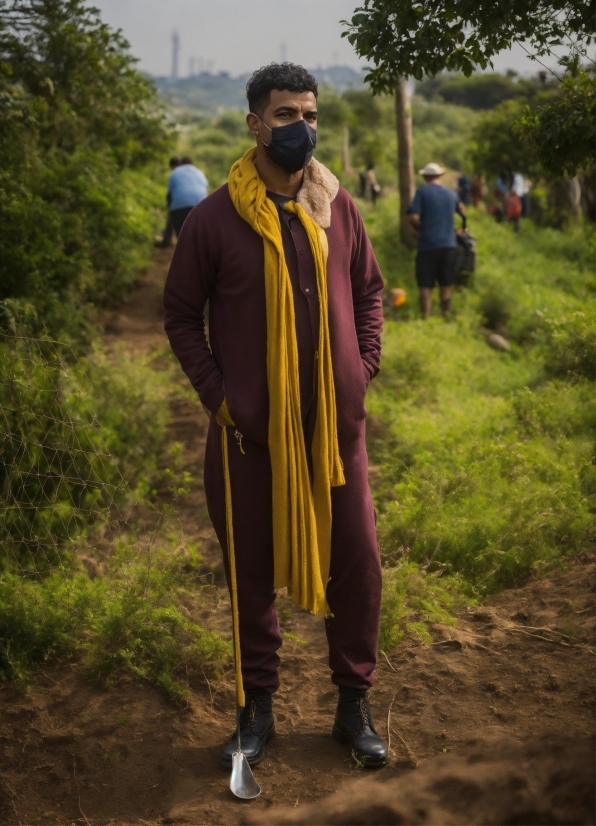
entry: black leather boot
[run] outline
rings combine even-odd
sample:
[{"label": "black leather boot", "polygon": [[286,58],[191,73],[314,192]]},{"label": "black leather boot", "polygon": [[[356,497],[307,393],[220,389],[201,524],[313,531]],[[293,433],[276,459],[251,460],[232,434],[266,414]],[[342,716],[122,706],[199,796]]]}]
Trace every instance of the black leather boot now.
[{"label": "black leather boot", "polygon": [[[275,722],[272,707],[272,695],[268,693],[254,693],[246,695],[244,708],[240,708],[240,721],[241,749],[250,765],[256,765],[263,759],[266,743],[275,735]],[[237,731],[234,731],[222,754],[221,762],[224,767],[232,768],[232,756],[238,747]]]},{"label": "black leather boot", "polygon": [[388,749],[376,731],[372,718],[368,698],[366,691],[356,691],[340,690],[334,728],[332,732],[333,737],[341,743],[349,743],[351,747],[353,756],[359,765],[366,767],[380,767],[386,765],[388,758]]}]

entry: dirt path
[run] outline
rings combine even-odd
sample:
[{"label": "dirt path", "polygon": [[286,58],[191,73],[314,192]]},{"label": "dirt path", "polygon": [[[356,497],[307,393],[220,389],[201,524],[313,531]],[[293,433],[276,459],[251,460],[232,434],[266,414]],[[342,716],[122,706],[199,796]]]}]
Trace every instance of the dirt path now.
[{"label": "dirt path", "polygon": [[[282,652],[281,688],[276,700],[278,734],[255,772],[264,792],[251,804],[238,803],[228,792],[228,774],[219,768],[220,748],[233,727],[233,686],[230,676],[194,690],[187,709],[177,710],[154,688],[127,682],[104,690],[86,682],[77,666],[40,669],[35,687],[23,697],[0,691],[0,824],[237,824],[244,818],[276,820],[272,807],[289,806],[297,815],[282,822],[301,822],[299,812],[303,806],[307,823],[319,822],[306,805],[336,791],[343,782],[364,776],[350,761],[349,752],[330,737],[336,693],[329,680],[322,620],[295,611],[281,599],[282,624],[306,643],[286,642]],[[391,765],[374,774],[377,781],[394,781],[415,767],[422,773],[431,758],[492,753],[496,739],[512,747],[501,751],[523,785],[534,764],[516,747],[542,735],[550,735],[539,751],[553,755],[562,736],[593,732],[594,563],[587,555],[551,580],[538,580],[500,595],[481,609],[462,612],[457,628],[436,627],[434,645],[405,647],[380,660],[372,704],[380,732],[386,736],[388,710],[391,705]],[[201,408],[189,401],[175,400],[170,435],[185,444],[185,466],[194,477],[192,490],[179,504],[179,518],[187,535],[200,541],[207,564],[221,572],[219,549],[207,517],[200,470],[207,423]],[[164,345],[159,300],[169,257],[163,252],[127,304],[107,325],[106,344],[123,341],[131,351],[141,354]],[[331,820],[326,822],[392,823],[411,822],[397,819]],[[222,595],[220,620],[226,625],[227,600]],[[457,818],[440,822],[476,822]]]}]

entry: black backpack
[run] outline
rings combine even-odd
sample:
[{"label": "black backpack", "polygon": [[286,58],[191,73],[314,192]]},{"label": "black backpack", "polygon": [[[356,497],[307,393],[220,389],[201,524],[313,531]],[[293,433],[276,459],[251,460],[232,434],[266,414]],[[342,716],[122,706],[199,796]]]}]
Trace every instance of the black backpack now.
[{"label": "black backpack", "polygon": [[456,270],[456,283],[464,285],[475,270],[476,262],[476,241],[466,230],[457,233]]}]

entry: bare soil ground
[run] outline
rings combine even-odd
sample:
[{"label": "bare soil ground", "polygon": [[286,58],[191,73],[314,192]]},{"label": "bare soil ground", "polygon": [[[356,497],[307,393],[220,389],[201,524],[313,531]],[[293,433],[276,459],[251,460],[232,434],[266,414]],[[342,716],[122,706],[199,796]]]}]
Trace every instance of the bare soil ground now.
[{"label": "bare soil ground", "polygon": [[[287,641],[282,651],[282,687],[276,697],[277,734],[255,774],[263,789],[261,797],[249,804],[238,802],[228,791],[228,774],[219,767],[220,748],[234,726],[233,675],[194,687],[187,709],[176,709],[153,687],[126,681],[107,689],[90,684],[76,665],[40,668],[30,692],[17,696],[6,686],[0,693],[0,824],[109,824],[382,823],[594,823],[593,745],[587,740],[594,731],[594,560],[588,553],[549,579],[536,579],[491,599],[485,606],[462,612],[456,628],[436,626],[433,646],[410,643],[380,659],[372,703],[378,729],[385,737],[390,730],[392,758],[389,766],[371,775],[354,766],[347,748],[330,738],[336,693],[329,680],[323,621],[292,609],[287,600],[280,598],[282,625],[306,643]],[[185,444],[184,465],[193,475],[192,491],[178,503],[180,521],[186,535],[200,541],[204,558],[222,584],[220,551],[207,517],[201,470],[207,420],[198,405],[179,399],[172,401],[171,438]],[[106,325],[106,345],[122,340],[136,354],[162,347],[161,292],[170,256],[162,251],[130,300]],[[222,590],[216,622],[226,627],[228,601]]]}]

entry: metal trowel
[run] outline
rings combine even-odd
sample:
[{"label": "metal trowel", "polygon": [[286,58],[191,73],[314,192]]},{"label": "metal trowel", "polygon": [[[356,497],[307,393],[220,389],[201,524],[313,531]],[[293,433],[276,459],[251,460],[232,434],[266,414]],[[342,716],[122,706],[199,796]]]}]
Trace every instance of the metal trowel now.
[{"label": "metal trowel", "polygon": [[238,746],[236,751],[232,756],[232,771],[230,781],[230,789],[235,796],[239,798],[248,800],[256,798],[261,792],[261,789],[254,777],[248,761],[242,751],[241,746],[240,719],[241,711],[238,706],[237,715],[237,734]]}]

